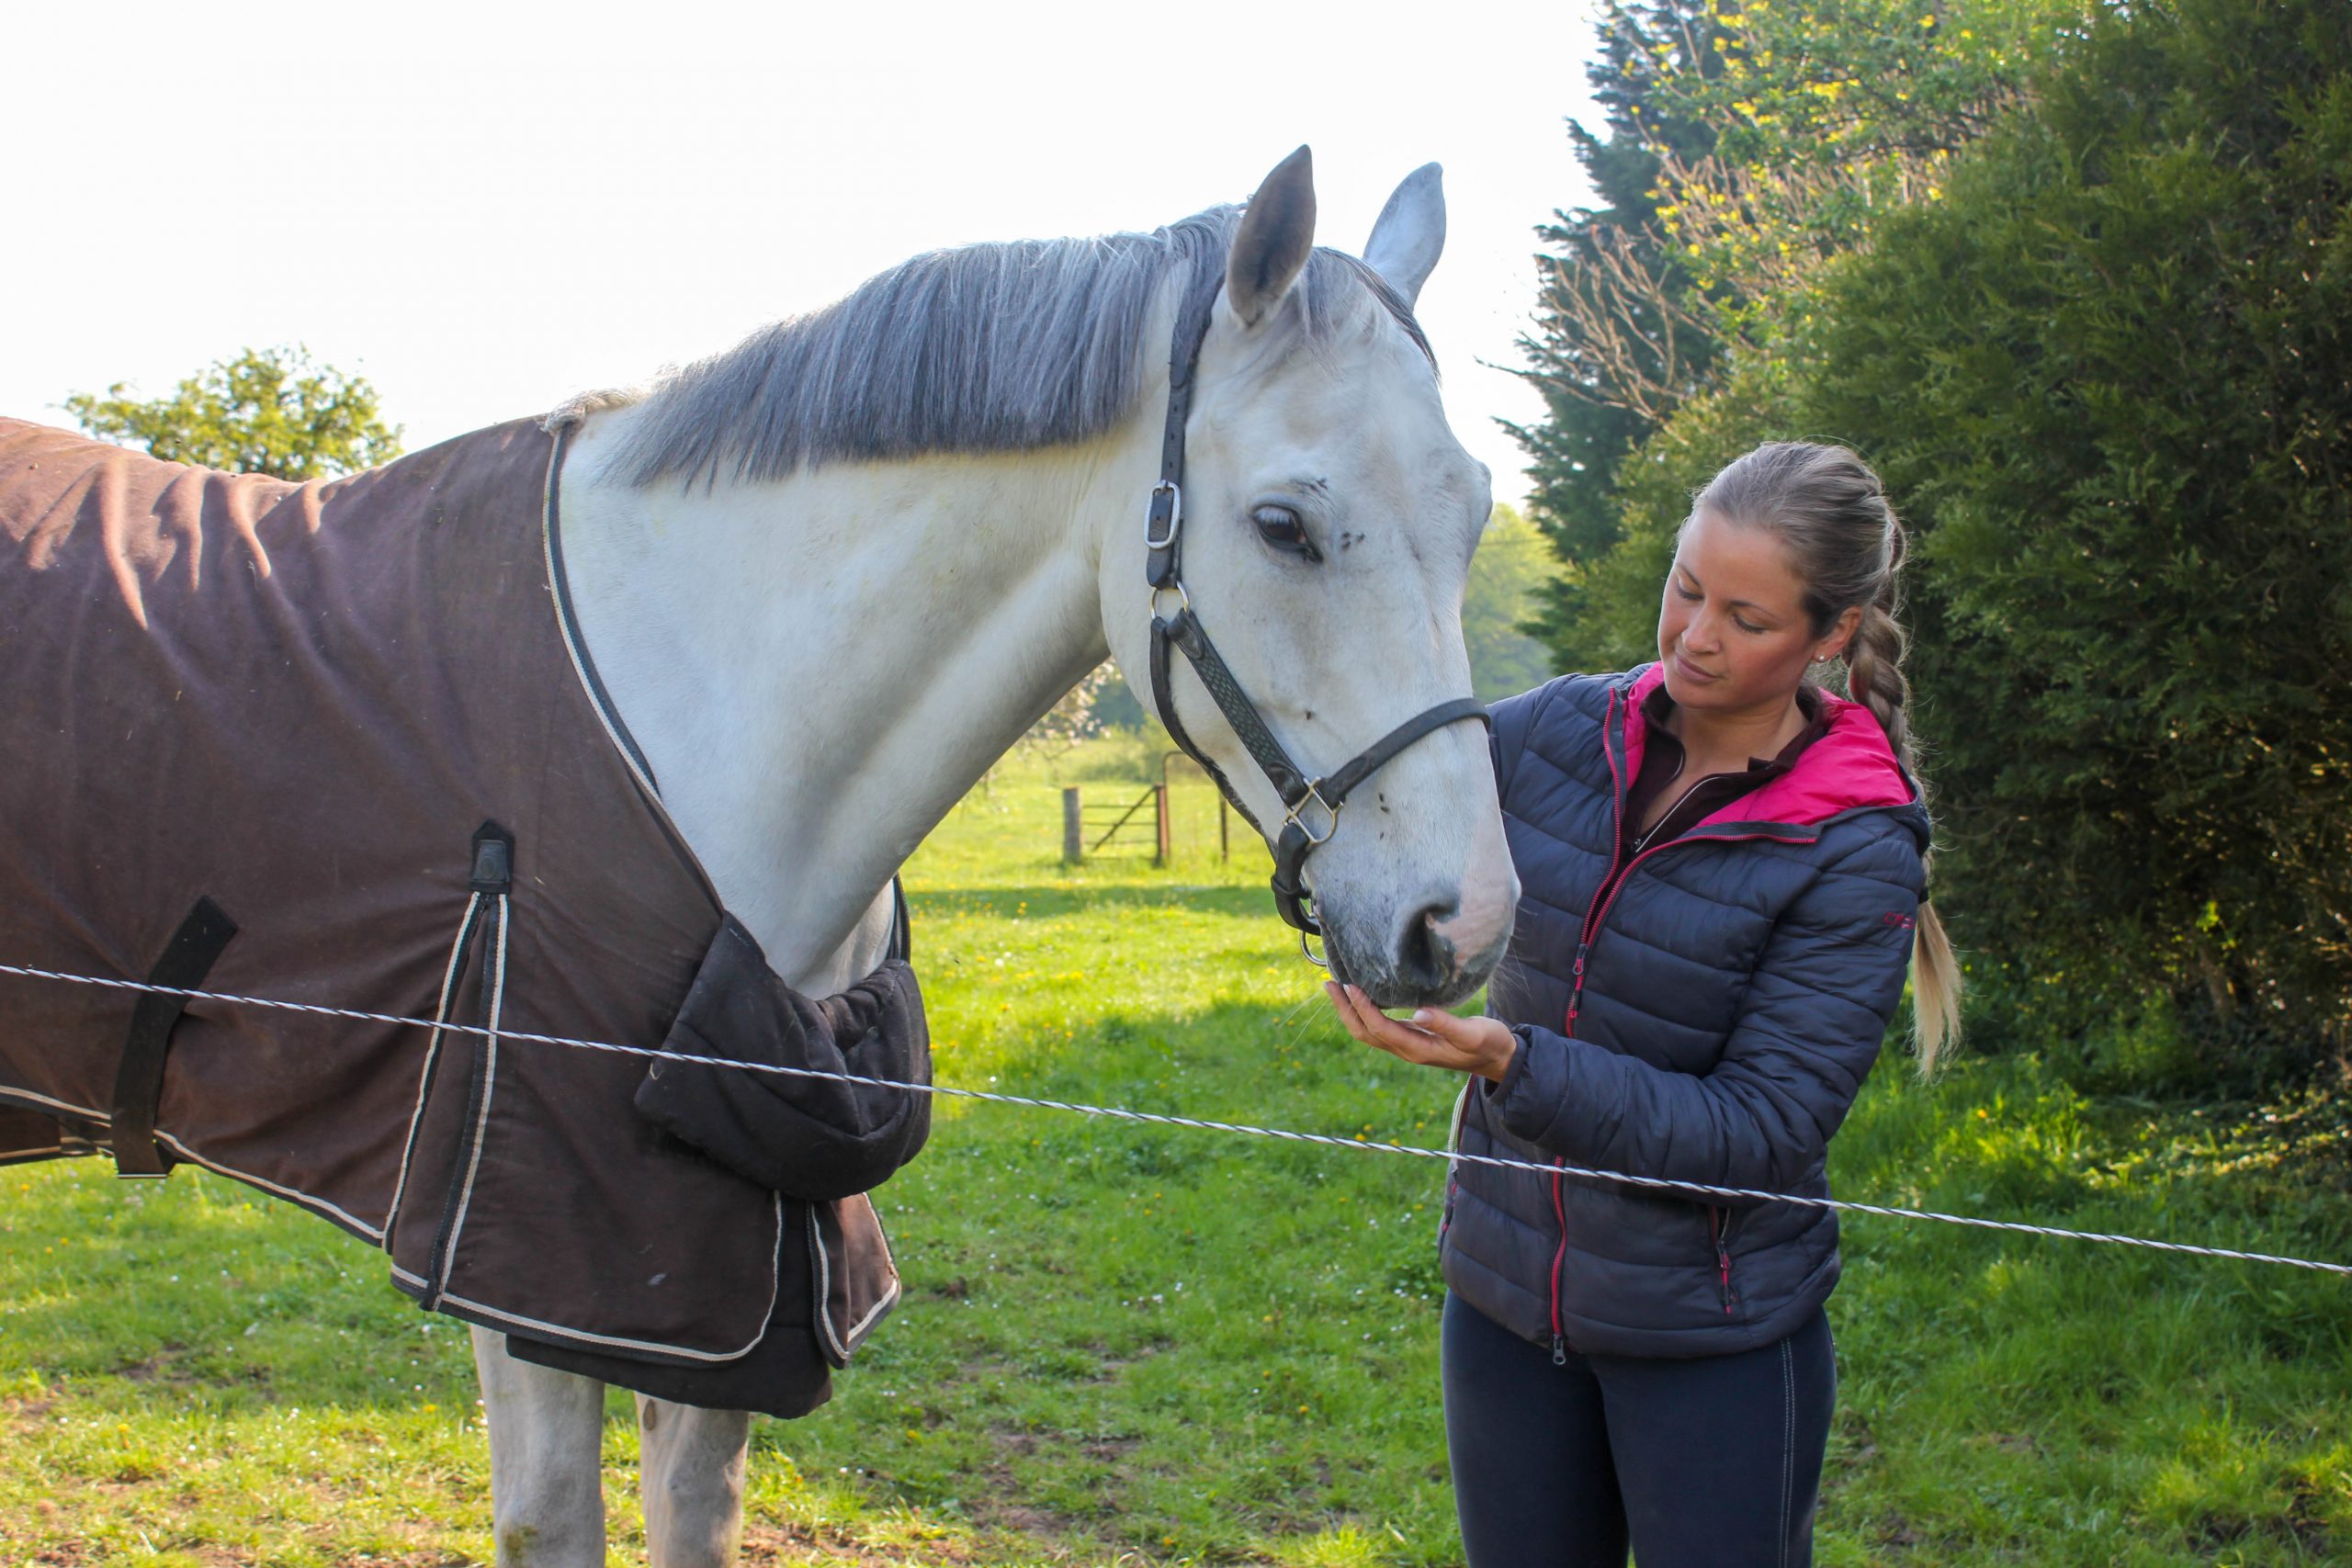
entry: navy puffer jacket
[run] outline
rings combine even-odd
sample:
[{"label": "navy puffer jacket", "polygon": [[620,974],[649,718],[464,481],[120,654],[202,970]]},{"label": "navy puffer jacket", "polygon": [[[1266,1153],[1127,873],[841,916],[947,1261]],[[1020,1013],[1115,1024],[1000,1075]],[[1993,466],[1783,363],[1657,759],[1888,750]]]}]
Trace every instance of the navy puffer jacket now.
[{"label": "navy puffer jacket", "polygon": [[[1906,976],[1930,823],[1875,718],[1861,705],[1827,697],[1831,724],[1787,772],[1676,839],[1636,856],[1599,910],[1589,908],[1612,869],[1624,795],[1638,773],[1645,736],[1640,703],[1664,676],[1656,664],[1622,676],[1566,676],[1493,707],[1495,766],[1510,848],[1523,890],[1510,950],[1488,984],[1488,1012],[1512,1026],[1521,1046],[1502,1083],[1473,1078],[1459,1112],[1462,1152],[1804,1195],[1826,1196],[1825,1152],[1876,1057]],[[1445,1280],[1470,1305],[1529,1339],[1586,1352],[1687,1358],[1746,1350],[1786,1336],[1829,1295],[1839,1269],[1835,1212],[1754,1201],[1713,1204],[1608,1182],[1463,1163],[1452,1172],[1442,1246]]]}]

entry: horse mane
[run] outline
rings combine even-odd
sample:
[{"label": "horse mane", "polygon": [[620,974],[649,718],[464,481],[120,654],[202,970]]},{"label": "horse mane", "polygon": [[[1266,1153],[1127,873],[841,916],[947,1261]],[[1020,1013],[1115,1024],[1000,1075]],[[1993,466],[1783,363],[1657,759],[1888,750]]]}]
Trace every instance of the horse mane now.
[{"label": "horse mane", "polygon": [[[1223,206],[1147,233],[977,244],[927,253],[874,276],[839,302],[763,329],[733,348],[667,375],[644,396],[643,412],[611,469],[625,483],[770,481],[830,462],[903,459],[923,455],[1013,452],[1088,439],[1112,428],[1129,410],[1165,344],[1142,341],[1162,280],[1176,271],[1187,285],[1225,265],[1241,209]],[[1340,252],[1315,250],[1283,319],[1306,340],[1323,334],[1367,292],[1435,363],[1408,304],[1365,263]]]}]

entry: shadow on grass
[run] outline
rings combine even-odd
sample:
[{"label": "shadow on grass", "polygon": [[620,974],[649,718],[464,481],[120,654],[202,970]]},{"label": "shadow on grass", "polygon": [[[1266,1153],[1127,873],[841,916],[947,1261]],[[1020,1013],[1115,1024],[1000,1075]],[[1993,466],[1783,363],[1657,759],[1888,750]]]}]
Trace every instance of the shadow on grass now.
[{"label": "shadow on grass", "polygon": [[[1376,1522],[1402,1562],[1445,1562],[1454,1545],[1435,1380],[1437,1162],[975,1104],[940,1125],[923,1156],[876,1193],[906,1279],[908,1298],[815,1416],[760,1427],[763,1466],[823,1481],[826,1540],[864,1540],[904,1517],[1156,1556],[1238,1557],[1352,1521]],[[1922,1561],[1988,1562],[2027,1541],[2036,1561],[2113,1561],[2213,1534],[2312,1544],[2346,1538],[2321,1484],[2352,1353],[2341,1282],[2282,1270],[1857,1216],[1847,1221],[1848,1280],[1834,1302],[1845,1405],[1824,1508],[1826,1540],[1916,1540]],[[371,1413],[471,1398],[462,1331],[424,1319],[380,1280],[381,1258],[311,1218],[192,1175],[131,1201],[100,1169],[40,1179],[40,1199],[8,1206],[0,1393],[29,1371],[51,1393],[130,1416],[283,1405]],[[2119,1122],[2026,1063],[1978,1062],[1928,1089],[1903,1081],[1890,1060],[1838,1137],[1832,1163],[1841,1196],[2332,1258],[2352,1230],[2352,1203],[2325,1193],[2297,1203],[2278,1179],[2179,1151],[2195,1129],[2168,1110]],[[976,1068],[1007,1091],[1434,1146],[1442,1142],[1452,1081],[1354,1045],[1324,1013],[1232,995],[1191,1010],[1102,1007],[1098,991],[1074,1031],[1014,1028]],[[994,914],[1153,901],[1158,889],[974,889]],[[2060,1523],[2088,1495],[2127,1500],[2095,1536]],[[764,1517],[815,1506],[798,1490]]]},{"label": "shadow on grass", "polygon": [[[410,1359],[470,1376],[462,1324],[418,1311],[387,1282],[382,1254],[299,1210],[213,1174],[184,1167],[164,1184],[120,1184],[103,1158],[10,1169],[9,1234],[0,1277],[7,1335],[0,1344],[0,1378],[29,1373],[44,1382],[125,1376],[147,1401],[217,1380],[236,1397],[304,1405],[401,1405],[419,1400]],[[1310,1011],[1285,1021],[1278,1010],[1229,1002],[1183,1019],[1148,1011],[1102,1014],[1081,1039],[1020,1038],[998,1087],[1046,1098],[1106,1101],[1159,1113],[1278,1120],[1345,1137],[1391,1112],[1390,1095],[1424,1085],[1411,1071],[1338,1037],[1337,1023]],[[981,1106],[942,1129],[916,1170],[950,1171],[969,1145],[1050,1143],[1055,1189],[1039,1206],[1065,1206],[1079,1189],[1146,1177],[1192,1184],[1261,1163],[1272,1172],[1291,1172],[1349,1156],[1264,1142],[1239,1147],[1207,1134]]]}]

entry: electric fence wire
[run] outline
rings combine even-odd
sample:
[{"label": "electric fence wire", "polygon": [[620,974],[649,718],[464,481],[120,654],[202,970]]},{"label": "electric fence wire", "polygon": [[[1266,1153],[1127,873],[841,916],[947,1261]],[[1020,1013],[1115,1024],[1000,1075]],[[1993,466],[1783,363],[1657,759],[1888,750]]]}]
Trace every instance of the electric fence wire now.
[{"label": "electric fence wire", "polygon": [[0,975],[279,1010],[301,1014],[495,1038],[502,1043],[522,1042],[735,1070],[821,1080],[1226,1134],[1259,1137],[1317,1146],[1521,1170],[1698,1196],[1774,1202],[1892,1219],[1929,1222],[2044,1238],[2123,1246],[2172,1254],[2289,1267],[2352,1277],[2351,1264],[1848,1201],[1767,1191],[1370,1140],[931,1084],[922,1084],[825,1070],[704,1056],[615,1043],[409,1018],[388,1014],[61,972],[0,963]]}]

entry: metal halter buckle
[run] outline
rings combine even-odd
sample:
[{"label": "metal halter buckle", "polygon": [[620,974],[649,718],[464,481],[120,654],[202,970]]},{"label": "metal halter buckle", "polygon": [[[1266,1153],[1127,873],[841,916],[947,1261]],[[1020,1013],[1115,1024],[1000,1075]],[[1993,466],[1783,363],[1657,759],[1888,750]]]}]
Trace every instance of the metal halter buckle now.
[{"label": "metal halter buckle", "polygon": [[1182,517],[1182,501],[1181,486],[1173,480],[1163,479],[1155,484],[1151,492],[1154,502],[1164,491],[1170,497],[1170,512],[1164,536],[1153,536],[1148,511],[1146,548],[1161,551],[1172,547],[1181,532]]},{"label": "metal halter buckle", "polygon": [[[1341,802],[1337,804],[1325,800],[1319,793],[1320,779],[1308,784],[1305,796],[1294,804],[1286,805],[1284,821],[1286,826],[1296,825],[1306,837],[1306,842],[1311,847],[1319,846],[1329,840],[1336,831]],[[1322,835],[1315,835],[1298,815],[1310,803],[1321,806],[1328,815],[1329,822]]]},{"label": "metal halter buckle", "polygon": [[1150,590],[1150,610],[1155,616],[1161,616],[1159,599],[1163,594],[1173,592],[1178,598],[1181,609],[1188,614],[1191,610],[1189,596],[1181,579]]}]

